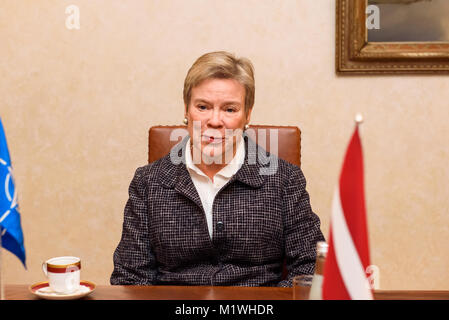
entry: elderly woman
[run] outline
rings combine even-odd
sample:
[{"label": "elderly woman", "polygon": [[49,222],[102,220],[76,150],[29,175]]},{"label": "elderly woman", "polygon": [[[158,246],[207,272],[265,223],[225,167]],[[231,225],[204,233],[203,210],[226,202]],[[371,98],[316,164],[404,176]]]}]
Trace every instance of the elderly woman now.
[{"label": "elderly woman", "polygon": [[[255,154],[249,146],[252,142],[244,133],[250,121],[255,96],[254,71],[250,61],[225,52],[213,52],[201,56],[188,71],[184,86],[185,122],[189,134],[164,158],[137,169],[129,188],[129,199],[125,208],[122,238],[114,254],[114,270],[111,276],[111,284],[160,285],[275,286],[292,286],[292,276],[313,273],[316,254],[316,243],[323,240],[319,218],[312,212],[308,194],[305,189],[306,182],[300,168],[275,157],[271,156],[277,163],[274,170],[262,171],[263,165],[261,161],[249,161]],[[284,263],[288,272],[286,278],[281,277]],[[181,157],[182,161],[173,161],[173,154]]]}]

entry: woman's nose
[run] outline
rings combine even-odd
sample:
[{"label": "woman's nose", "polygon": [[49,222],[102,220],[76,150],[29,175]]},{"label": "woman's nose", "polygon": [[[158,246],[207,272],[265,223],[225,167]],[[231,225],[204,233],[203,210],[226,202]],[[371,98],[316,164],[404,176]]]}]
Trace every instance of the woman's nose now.
[{"label": "woman's nose", "polygon": [[221,117],[221,112],[218,110],[214,110],[211,115],[210,120],[209,118],[208,124],[213,127],[220,127],[223,125]]}]

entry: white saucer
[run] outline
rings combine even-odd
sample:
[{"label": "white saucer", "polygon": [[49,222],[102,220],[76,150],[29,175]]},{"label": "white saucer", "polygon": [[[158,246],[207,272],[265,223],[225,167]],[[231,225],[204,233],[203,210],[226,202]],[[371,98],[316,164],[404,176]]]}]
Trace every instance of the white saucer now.
[{"label": "white saucer", "polygon": [[29,291],[33,294],[41,298],[49,300],[67,300],[78,299],[88,295],[95,290],[96,286],[93,282],[87,281],[80,281],[80,286],[78,290],[70,294],[62,294],[54,292],[49,286],[48,280],[47,282],[42,282],[34,284],[29,287]]}]

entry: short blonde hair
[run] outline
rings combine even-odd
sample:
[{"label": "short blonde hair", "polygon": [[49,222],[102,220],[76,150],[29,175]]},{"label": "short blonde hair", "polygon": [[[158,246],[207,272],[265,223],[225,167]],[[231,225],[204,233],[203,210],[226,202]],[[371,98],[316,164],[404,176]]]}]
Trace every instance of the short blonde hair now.
[{"label": "short blonde hair", "polygon": [[253,107],[255,98],[255,91],[254,68],[249,59],[245,58],[236,58],[233,54],[223,51],[218,51],[205,54],[198,58],[191,67],[188,72],[184,83],[183,98],[187,109],[189,105],[191,98],[192,89],[198,85],[204,80],[213,78],[224,79],[233,79],[239,82],[245,89],[245,113]]}]

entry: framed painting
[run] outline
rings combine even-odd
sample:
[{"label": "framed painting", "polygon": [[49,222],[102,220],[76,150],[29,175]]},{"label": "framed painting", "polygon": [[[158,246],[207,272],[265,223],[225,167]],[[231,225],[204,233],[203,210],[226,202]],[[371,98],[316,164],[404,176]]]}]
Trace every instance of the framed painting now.
[{"label": "framed painting", "polygon": [[449,74],[449,0],[336,0],[336,70],[338,74]]}]

